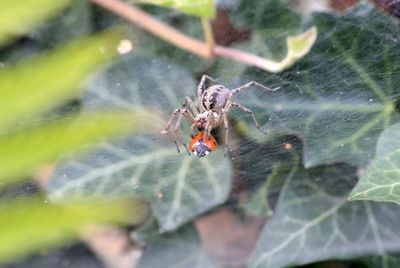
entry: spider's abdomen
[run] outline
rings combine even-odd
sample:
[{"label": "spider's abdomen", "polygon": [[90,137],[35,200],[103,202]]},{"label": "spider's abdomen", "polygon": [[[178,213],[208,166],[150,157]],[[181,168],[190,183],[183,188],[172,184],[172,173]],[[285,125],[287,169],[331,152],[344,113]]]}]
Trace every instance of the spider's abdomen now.
[{"label": "spider's abdomen", "polygon": [[225,106],[228,99],[230,93],[229,89],[222,85],[214,85],[204,90],[201,99],[201,104],[205,110],[209,110],[218,111]]}]

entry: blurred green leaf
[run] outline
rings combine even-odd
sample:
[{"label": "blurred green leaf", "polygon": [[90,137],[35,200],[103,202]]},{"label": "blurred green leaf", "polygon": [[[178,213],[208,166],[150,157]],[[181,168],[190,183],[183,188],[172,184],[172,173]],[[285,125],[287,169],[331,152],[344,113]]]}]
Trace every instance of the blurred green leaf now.
[{"label": "blurred green leaf", "polygon": [[157,5],[176,9],[184,13],[201,17],[205,17],[211,19],[215,17],[216,12],[214,2],[214,0],[133,0],[133,2],[138,3],[143,3]]},{"label": "blurred green leaf", "polygon": [[172,233],[159,236],[148,242],[148,245],[145,249],[138,265],[138,268],[161,268],[168,267],[191,268],[212,268],[217,266],[212,261],[210,257],[206,255],[195,230],[192,226],[188,225]]},{"label": "blurred green leaf", "polygon": [[65,204],[52,204],[41,198],[27,198],[0,203],[0,235],[1,239],[0,248],[0,262],[10,261],[17,257],[26,255],[35,251],[57,245],[78,237],[79,233],[84,228],[91,228],[93,224],[98,223],[128,224],[141,222],[146,218],[149,212],[148,207],[145,202],[129,200],[93,200],[89,202],[77,202]]},{"label": "blurred green leaf", "polygon": [[116,47],[119,41],[123,38],[124,34],[120,31],[110,31],[90,37],[75,41],[37,58],[30,59],[16,65],[0,69],[0,129],[10,125],[22,118],[30,117],[41,112],[46,111],[64,101],[78,95],[79,84],[89,74],[98,68],[100,64],[105,63],[117,55]]},{"label": "blurred green leaf", "polygon": [[[138,55],[125,58],[111,68],[104,74],[92,82],[85,98],[86,107],[130,108],[139,105],[153,107],[163,112],[164,121],[160,118],[153,134],[132,136],[124,139],[103,144],[88,157],[68,162],[58,167],[50,181],[49,188],[50,196],[54,199],[67,199],[72,197],[91,196],[118,196],[138,194],[144,197],[150,201],[160,226],[164,230],[172,230],[211,208],[225,201],[229,193],[232,171],[229,160],[223,157],[223,148],[217,150],[201,160],[193,155],[189,156],[185,151],[178,153],[173,143],[164,135],[159,132],[165,127],[166,121],[174,109],[181,106],[185,96],[194,96],[196,92],[196,86],[189,73],[168,61]],[[190,137],[188,133],[189,125],[183,120],[181,131],[182,138],[187,141]]]},{"label": "blurred green leaf", "polygon": [[334,259],[349,259],[371,255],[379,255],[377,267],[399,267],[399,263],[395,266],[391,265],[392,261],[389,254],[400,250],[400,236],[397,231],[400,209],[397,205],[384,203],[362,202],[347,202],[347,196],[351,188],[357,180],[356,169],[345,165],[333,165],[307,169],[294,166],[290,172],[281,175],[281,180],[285,179],[285,184],[281,193],[273,215],[269,220],[262,231],[250,261],[249,267],[260,268],[264,267],[273,268],[293,266],[325,260]]},{"label": "blurred green leaf", "polygon": [[131,131],[138,133],[149,130],[153,117],[143,110],[137,110],[136,112],[132,111],[128,113],[104,113],[94,114],[90,116],[76,116],[66,119],[61,119],[37,126],[22,128],[16,131],[0,136],[0,181],[3,183],[12,181],[30,173],[41,164],[48,162],[54,162],[62,155],[75,151],[82,148],[82,146],[100,141],[107,137],[113,136]]},{"label": "blurred green leaf", "polygon": [[365,174],[361,178],[356,186],[350,194],[349,200],[367,200],[393,202],[400,204],[400,123],[393,125],[385,131],[382,134],[378,141],[375,159],[373,161],[368,167]]},{"label": "blurred green leaf", "polygon": [[26,33],[33,28],[68,5],[72,1],[68,0],[26,0],[22,1],[6,0],[2,0],[0,3],[1,16],[0,17],[0,44],[4,43]]}]

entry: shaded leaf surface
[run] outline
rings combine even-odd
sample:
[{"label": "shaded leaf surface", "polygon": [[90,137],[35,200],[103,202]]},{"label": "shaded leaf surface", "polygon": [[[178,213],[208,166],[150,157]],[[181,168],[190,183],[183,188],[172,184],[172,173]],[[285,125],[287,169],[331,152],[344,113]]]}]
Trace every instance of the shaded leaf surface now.
[{"label": "shaded leaf surface", "polygon": [[[264,114],[262,122],[268,122],[267,127],[281,132],[295,134],[303,138],[305,144],[304,155],[305,164],[309,167],[325,163],[344,161],[353,164],[365,164],[374,154],[377,139],[381,132],[399,119],[398,113],[394,109],[396,85],[400,83],[400,75],[399,51],[400,30],[398,22],[389,19],[370,5],[361,5],[346,14],[329,14],[315,13],[309,21],[310,24],[317,26],[319,34],[318,39],[308,55],[291,69],[276,76],[266,75],[249,68],[242,77],[242,82],[255,80],[272,87],[280,85],[281,89],[270,94],[259,94],[254,90],[254,94],[241,97],[240,101],[258,114]],[[252,130],[248,133],[258,133]]]},{"label": "shaded leaf surface", "polygon": [[195,230],[192,226],[186,226],[170,234],[163,235],[149,242],[139,262],[138,268],[145,268],[149,267],[156,268],[170,267],[185,268],[205,268],[203,267],[211,268],[215,267],[210,258],[205,253],[203,249]]},{"label": "shaded leaf surface", "polygon": [[86,1],[72,1],[71,5],[60,13],[54,18],[44,23],[36,30],[29,33],[29,37],[33,38],[37,42],[45,47],[52,47],[60,43],[65,42],[90,33],[92,29],[92,21],[91,6],[90,2],[85,0]]},{"label": "shaded leaf surface", "polygon": [[[156,216],[162,229],[171,230],[201,213],[225,201],[230,187],[231,168],[228,159],[224,158],[222,150],[218,150],[207,157],[202,159],[192,156],[188,156],[185,152],[178,154],[172,142],[166,137],[158,133],[165,126],[165,122],[159,120],[153,134],[133,136],[117,141],[104,144],[96,151],[86,158],[68,162],[57,169],[50,184],[50,190],[52,197],[57,199],[68,198],[72,196],[116,196],[137,194],[151,201]],[[180,107],[185,95],[194,96],[195,88],[194,82],[185,71],[167,61],[156,60],[145,56],[132,56],[126,58],[94,81],[87,93],[86,105],[93,108],[108,107],[131,108],[137,105],[142,105],[152,107],[162,112],[164,116],[168,117],[175,107]],[[181,131],[185,140],[188,136],[187,131]],[[187,129],[187,125],[183,125],[182,130]]]},{"label": "shaded leaf surface", "polygon": [[378,141],[376,154],[375,158],[368,167],[367,170],[351,193],[349,199],[352,200],[367,200],[393,202],[400,204],[400,124],[393,125],[383,133]]},{"label": "shaded leaf surface", "polygon": [[302,264],[329,259],[348,259],[368,255],[380,255],[380,267],[389,267],[392,260],[389,256],[390,252],[399,250],[400,237],[397,232],[398,220],[400,209],[392,204],[361,202],[347,202],[348,191],[357,179],[354,168],[347,167],[343,165],[321,167],[307,170],[294,167],[290,175],[282,173],[282,178],[286,178],[286,182],[276,207],[275,212],[262,231],[259,241],[251,258],[250,267],[266,267],[271,268]]}]

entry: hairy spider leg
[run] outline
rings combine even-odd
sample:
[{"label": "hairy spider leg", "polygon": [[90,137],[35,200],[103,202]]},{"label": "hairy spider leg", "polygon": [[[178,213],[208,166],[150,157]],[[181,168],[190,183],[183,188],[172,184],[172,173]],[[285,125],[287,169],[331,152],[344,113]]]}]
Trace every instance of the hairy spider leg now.
[{"label": "hairy spider leg", "polygon": [[[207,115],[207,120],[206,118],[207,123],[204,130],[206,134],[206,137],[210,137],[211,136],[211,132],[213,128],[212,123],[213,117],[212,119],[213,115],[210,111]],[[218,114],[217,122],[218,121],[220,120],[220,114]]]},{"label": "hairy spider leg", "polygon": [[232,107],[236,107],[240,109],[250,115],[251,115],[252,118],[257,128],[263,133],[267,135],[268,133],[261,129],[261,128],[255,116],[253,111],[242,105],[238,103],[233,102],[229,105]]},{"label": "hairy spider leg", "polygon": [[[217,82],[216,80],[211,77],[207,75],[203,75],[198,86],[198,93],[197,91],[198,96],[198,100],[201,101],[201,97],[204,90],[205,90],[204,86],[205,86],[206,79],[207,79],[215,83]],[[201,108],[201,105],[200,106]]]},{"label": "hairy spider leg", "polygon": [[194,117],[198,115],[199,113],[199,112],[196,107],[195,107],[193,102],[191,98],[189,97],[185,97],[183,106],[189,108],[189,109]]},{"label": "hairy spider leg", "polygon": [[177,138],[183,145],[186,150],[187,150],[188,154],[189,155],[190,155],[190,151],[187,146],[185,142],[181,137],[179,133],[180,123],[181,125],[181,120],[184,115],[186,115],[189,120],[189,117],[193,118],[191,114],[189,113],[188,109],[184,108],[186,109],[182,109],[181,113],[178,115],[174,130],[174,132]]},{"label": "hairy spider leg", "polygon": [[249,88],[253,86],[255,86],[263,89],[267,91],[272,92],[277,90],[281,87],[272,88],[272,89],[261,84],[257,82],[253,81],[252,81],[232,90],[230,96],[230,100],[232,96],[240,92],[241,90]]},{"label": "hairy spider leg", "polygon": [[[171,116],[163,133],[168,133],[169,136],[176,146],[178,152],[180,152],[179,146],[176,139],[183,144],[183,145],[190,155],[190,152],[187,147],[186,144],[181,138],[179,134],[179,129],[181,121],[181,119],[185,114],[187,117],[189,121],[190,119],[192,123],[194,120],[193,116],[189,113],[188,109],[184,108],[183,109],[179,108],[175,109],[171,115]],[[176,118],[177,118],[174,130],[175,136],[176,137],[171,137],[169,130],[171,127],[172,121]]]},{"label": "hairy spider leg", "polygon": [[226,109],[222,109],[221,111],[223,119],[224,127],[225,131],[224,152],[224,157],[226,157],[228,152],[228,148],[229,130],[229,126],[228,121],[227,114],[225,110]]}]

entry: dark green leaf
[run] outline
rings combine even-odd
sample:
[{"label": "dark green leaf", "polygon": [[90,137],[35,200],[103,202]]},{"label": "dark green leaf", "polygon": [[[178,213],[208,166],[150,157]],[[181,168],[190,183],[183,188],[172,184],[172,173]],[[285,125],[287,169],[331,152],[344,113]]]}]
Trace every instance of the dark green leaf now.
[{"label": "dark green leaf", "polygon": [[34,39],[38,43],[45,47],[54,47],[54,46],[82,36],[90,34],[92,29],[92,24],[91,22],[92,18],[91,9],[92,7],[89,1],[84,0],[82,1],[72,1],[71,5],[60,13],[54,18],[44,23],[36,30],[28,34],[30,38]]},{"label": "dark green leaf", "polygon": [[[116,196],[138,194],[150,200],[157,218],[162,229],[167,230],[174,229],[196,216],[225,201],[230,190],[231,167],[228,159],[223,157],[223,149],[218,149],[205,158],[200,159],[183,151],[179,154],[171,141],[159,133],[167,124],[162,120],[158,120],[158,125],[153,134],[134,136],[121,140],[104,144],[96,151],[87,158],[68,162],[57,169],[49,185],[52,198],[57,199],[68,198],[74,196]],[[167,120],[174,108],[181,107],[184,97],[195,95],[196,89],[195,83],[187,72],[170,62],[158,60],[145,56],[135,56],[126,58],[92,83],[86,97],[86,106],[91,107],[108,107],[129,108],[139,105],[154,107],[162,111],[163,117]],[[188,140],[188,124],[183,124],[181,128],[184,140]]]},{"label": "dark green leaf", "polygon": [[[400,83],[400,63],[396,59],[400,58],[400,51],[398,47],[400,36],[399,23],[389,19],[370,5],[361,5],[347,14],[315,14],[309,22],[317,26],[319,33],[318,39],[308,55],[291,69],[276,76],[262,74],[258,71],[249,70],[242,78],[242,82],[255,80],[271,87],[281,86],[280,90],[270,93],[263,93],[255,89],[253,96],[244,94],[237,100],[252,109],[256,115],[264,115],[260,120],[263,124],[269,120],[267,128],[300,136],[304,141],[304,160],[307,167],[314,166],[324,163],[345,162],[358,165],[367,163],[374,153],[377,139],[382,131],[400,119],[395,109],[394,97],[396,85]],[[248,121],[249,136],[259,133],[252,127],[252,122]]]},{"label": "dark green leaf", "polygon": [[389,267],[391,260],[388,252],[400,250],[400,237],[397,231],[400,208],[391,204],[362,202],[347,202],[347,195],[357,179],[356,169],[342,165],[336,165],[305,170],[300,167],[294,166],[291,172],[281,177],[286,181],[277,204],[274,215],[269,220],[264,228],[251,258],[250,267],[266,267],[270,268],[291,266],[331,259],[348,259],[368,255],[381,255],[379,267]]}]

